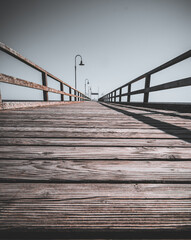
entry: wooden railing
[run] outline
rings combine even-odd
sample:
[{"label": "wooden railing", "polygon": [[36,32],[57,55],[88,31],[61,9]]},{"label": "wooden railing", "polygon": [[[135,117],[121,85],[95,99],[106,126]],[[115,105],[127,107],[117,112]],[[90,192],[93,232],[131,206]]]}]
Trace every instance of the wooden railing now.
[{"label": "wooden railing", "polygon": [[[180,62],[191,57],[191,50],[190,50],[175,58],[156,68],[140,76],[118,88],[112,91],[100,98],[99,97],[99,101],[106,102],[118,102],[122,102],[122,97],[127,96],[127,101],[125,102],[130,103],[131,101],[131,95],[142,94],[144,94],[143,101],[143,103],[148,103],[149,99],[149,93],[151,92],[170,89],[175,88],[187,86],[191,85],[191,77],[177,80],[151,87],[150,88],[150,83],[152,74],[156,73],[167,68]],[[144,88],[139,90],[131,91],[131,88],[132,84],[141,80],[144,79],[145,77],[145,86]],[[127,92],[123,93],[121,92],[126,88]],[[117,101],[117,97],[119,100]]]},{"label": "wooden railing", "polygon": [[[35,89],[42,90],[43,92],[43,99],[44,101],[48,101],[48,92],[50,92],[58,94],[61,96],[60,101],[64,101],[64,95],[69,96],[69,101],[86,101],[91,99],[83,94],[83,93],[72,87],[68,84],[64,82],[47,71],[40,67],[24,57],[14,50],[8,47],[4,44],[0,42],[0,50],[15,58],[29,66],[42,73],[42,85],[31,82],[21,79],[10,76],[4,74],[0,74],[0,82],[8,83],[10,84],[22,86]],[[48,87],[47,77],[49,77],[56,81],[60,83],[60,90],[56,90],[56,89]],[[63,90],[67,88],[68,92],[67,92]]]}]

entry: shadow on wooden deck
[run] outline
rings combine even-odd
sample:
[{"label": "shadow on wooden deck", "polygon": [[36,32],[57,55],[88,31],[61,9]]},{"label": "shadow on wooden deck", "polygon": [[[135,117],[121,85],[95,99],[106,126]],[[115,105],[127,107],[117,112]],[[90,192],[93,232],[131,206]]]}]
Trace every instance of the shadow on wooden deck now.
[{"label": "shadow on wooden deck", "polygon": [[[178,126],[177,125],[168,123],[164,121],[158,120],[148,116],[147,114],[143,113],[144,114],[138,113],[139,114],[133,113],[131,112],[126,109],[124,105],[114,104],[109,104],[101,103],[102,105],[131,117],[132,117],[139,121],[147,124],[165,132],[166,133],[176,137],[185,141],[191,143],[191,138],[190,140],[191,135],[191,131],[189,129]],[[176,114],[172,113],[166,113],[150,110],[139,108],[134,108],[130,106],[128,106],[128,109],[139,110],[146,111],[150,113],[152,116],[153,112],[155,114],[161,114],[167,116],[178,117],[191,120],[191,117],[189,116],[180,116]]]}]

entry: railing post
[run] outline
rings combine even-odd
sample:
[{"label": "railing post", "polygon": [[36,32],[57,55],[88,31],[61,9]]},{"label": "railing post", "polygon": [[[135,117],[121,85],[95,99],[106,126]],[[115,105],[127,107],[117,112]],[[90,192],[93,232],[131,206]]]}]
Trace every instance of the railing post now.
[{"label": "railing post", "polygon": [[[46,72],[42,72],[42,84],[47,87],[48,86],[47,79],[47,73]],[[48,101],[48,91],[43,91],[43,97],[44,101]]]},{"label": "railing post", "polygon": [[[148,89],[150,86],[150,75],[147,75],[145,79],[145,91],[147,87]],[[148,103],[149,97],[149,92],[145,92],[144,95],[144,103]]]},{"label": "railing post", "polygon": [[[74,90],[74,95],[76,95],[76,90]],[[78,99],[75,97],[74,100],[75,101]]]},{"label": "railing post", "polygon": [[[128,87],[128,94],[131,93],[131,84],[129,84]],[[131,103],[130,102],[131,95],[128,95],[127,98],[127,102]]]},{"label": "railing post", "polygon": [[119,102],[121,102],[121,100],[122,88],[120,88],[119,91]]},{"label": "railing post", "polygon": [[[69,101],[72,101],[72,97],[70,95],[69,97]],[[69,94],[71,94],[71,87],[69,87]]]},{"label": "railing post", "polygon": [[[62,82],[60,82],[60,90],[63,91],[64,91],[64,87]],[[61,101],[64,101],[64,95],[61,94]]]}]

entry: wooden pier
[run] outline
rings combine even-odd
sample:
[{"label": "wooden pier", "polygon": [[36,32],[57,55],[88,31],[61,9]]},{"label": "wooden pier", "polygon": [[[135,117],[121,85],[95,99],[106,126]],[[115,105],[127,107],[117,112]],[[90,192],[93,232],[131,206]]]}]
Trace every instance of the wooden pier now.
[{"label": "wooden pier", "polygon": [[0,235],[8,239],[45,238],[59,239],[70,238],[127,238],[191,238],[191,113],[172,110],[164,110],[137,106],[112,103],[83,102],[76,104],[63,105],[0,111]]}]

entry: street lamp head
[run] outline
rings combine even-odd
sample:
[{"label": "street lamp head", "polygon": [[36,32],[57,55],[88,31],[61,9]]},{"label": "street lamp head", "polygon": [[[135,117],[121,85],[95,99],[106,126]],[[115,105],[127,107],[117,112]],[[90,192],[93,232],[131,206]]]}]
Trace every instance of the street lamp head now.
[{"label": "street lamp head", "polygon": [[79,65],[82,66],[86,65],[82,62],[82,59]]}]

